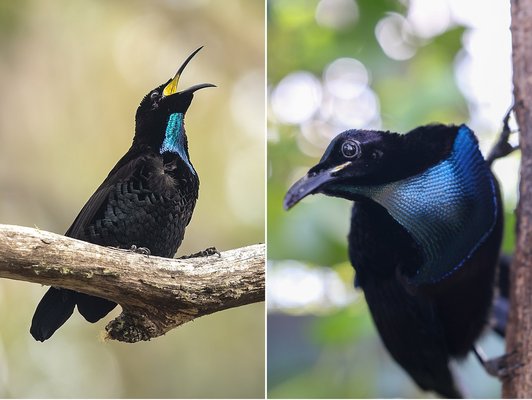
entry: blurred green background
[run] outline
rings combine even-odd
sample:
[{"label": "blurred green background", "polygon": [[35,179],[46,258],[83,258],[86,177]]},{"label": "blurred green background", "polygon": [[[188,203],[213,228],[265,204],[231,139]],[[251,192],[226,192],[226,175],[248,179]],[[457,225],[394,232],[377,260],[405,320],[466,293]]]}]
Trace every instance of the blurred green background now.
[{"label": "blurred green background", "polygon": [[[25,0],[0,2],[0,222],[35,227],[63,234],[88,198],[131,144],[136,107],[147,92],[172,77],[183,60],[200,45],[206,45],[185,70],[180,82],[185,87],[204,82],[215,83],[219,88],[198,92],[186,118],[191,159],[201,179],[200,197],[178,256],[214,246],[222,250],[264,241],[264,62],[264,1],[228,0],[222,2],[203,0],[112,1]],[[33,312],[46,288],[38,285],[4,280],[0,282],[0,397],[186,397],[247,398],[264,396],[264,304],[256,304],[203,317],[150,342],[131,345],[101,340],[102,328],[118,311],[94,325],[86,323],[77,312],[47,343],[35,343],[28,331]]]},{"label": "blurred green background", "polygon": [[[509,0],[493,0],[488,7],[479,0],[356,0],[269,0],[267,9],[268,41],[268,163],[267,224],[268,258],[268,393],[270,398],[426,397],[433,395],[419,391],[408,376],[394,363],[382,346],[367,310],[362,292],[353,289],[354,272],[347,258],[347,236],[351,204],[345,200],[318,196],[308,198],[287,213],[282,210],[282,199],[289,186],[319,160],[326,146],[335,135],[349,128],[379,129],[403,132],[429,122],[466,123],[477,133],[484,154],[489,149],[501,127],[503,117],[512,102],[510,53],[511,49]],[[465,362],[453,364],[458,382],[468,397],[500,397],[500,383],[485,373],[471,355]],[[517,154],[495,163],[495,171],[502,185],[506,202],[506,222],[505,251],[511,251],[514,244],[513,230],[518,158]],[[504,350],[500,339],[488,331],[480,343],[490,356],[501,355]]]}]

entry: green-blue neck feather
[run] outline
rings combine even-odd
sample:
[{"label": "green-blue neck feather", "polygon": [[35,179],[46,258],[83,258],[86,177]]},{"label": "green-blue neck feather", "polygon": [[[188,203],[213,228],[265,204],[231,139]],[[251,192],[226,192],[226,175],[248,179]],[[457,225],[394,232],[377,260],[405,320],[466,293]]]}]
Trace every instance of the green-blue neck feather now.
[{"label": "green-blue neck feather", "polygon": [[179,155],[180,157],[185,163],[193,174],[196,174],[194,169],[191,164],[185,147],[186,143],[184,124],[184,113],[174,113],[169,116],[165,133],[165,137],[160,149],[160,154],[167,152],[173,153]]}]

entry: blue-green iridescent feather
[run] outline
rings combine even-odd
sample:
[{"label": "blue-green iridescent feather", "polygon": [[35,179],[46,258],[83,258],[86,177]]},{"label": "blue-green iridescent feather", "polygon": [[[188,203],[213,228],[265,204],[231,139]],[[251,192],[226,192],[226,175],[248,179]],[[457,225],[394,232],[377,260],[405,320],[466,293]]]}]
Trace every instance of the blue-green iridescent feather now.
[{"label": "blue-green iridescent feather", "polygon": [[165,137],[160,149],[160,153],[169,152],[179,155],[182,160],[183,160],[194,175],[197,175],[189,159],[185,148],[186,142],[184,124],[184,113],[174,113],[169,116],[165,133]]}]

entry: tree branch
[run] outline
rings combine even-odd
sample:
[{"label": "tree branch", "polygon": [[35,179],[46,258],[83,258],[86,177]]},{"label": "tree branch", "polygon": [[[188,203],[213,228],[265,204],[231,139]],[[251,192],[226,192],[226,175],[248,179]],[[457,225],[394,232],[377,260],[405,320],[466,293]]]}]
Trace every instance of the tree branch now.
[{"label": "tree branch", "polygon": [[112,339],[128,342],[147,340],[159,336],[184,323],[206,314],[265,300],[265,245],[255,245],[227,251],[214,256],[185,259],[171,259],[137,254],[130,251],[99,246],[52,233],[30,228],[0,224],[0,277],[66,288],[112,300],[122,306],[122,314],[106,326],[107,336]]},{"label": "tree branch", "polygon": [[532,184],[532,64],[532,0],[512,0],[512,20],[511,24],[513,51],[514,110],[516,115],[520,131],[521,162],[519,191],[520,195],[517,211],[517,226],[516,249],[511,268],[510,281],[510,312],[506,334],[506,351],[508,355],[514,353],[511,364],[521,365],[503,380],[503,398],[532,398],[532,246]]}]

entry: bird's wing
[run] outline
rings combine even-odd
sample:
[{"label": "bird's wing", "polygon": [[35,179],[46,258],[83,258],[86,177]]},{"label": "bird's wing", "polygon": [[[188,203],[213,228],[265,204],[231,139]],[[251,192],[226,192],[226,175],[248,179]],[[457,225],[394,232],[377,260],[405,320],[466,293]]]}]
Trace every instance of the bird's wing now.
[{"label": "bird's wing", "polygon": [[102,209],[106,204],[109,194],[114,188],[116,183],[125,181],[132,177],[147,160],[155,156],[152,152],[135,148],[131,148],[118,162],[103,182],[89,199],[65,234],[67,236],[75,238],[79,238],[82,234],[85,228],[91,224]]}]

